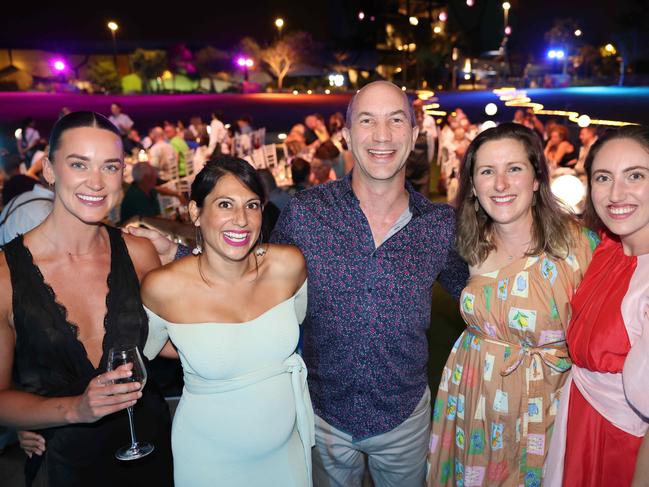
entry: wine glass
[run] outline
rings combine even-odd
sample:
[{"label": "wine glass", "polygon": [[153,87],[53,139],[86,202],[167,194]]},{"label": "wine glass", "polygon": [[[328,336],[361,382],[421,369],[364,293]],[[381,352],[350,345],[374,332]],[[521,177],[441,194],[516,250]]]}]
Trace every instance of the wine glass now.
[{"label": "wine glass", "polygon": [[[145,386],[147,378],[147,372],[137,346],[126,345],[128,346],[117,346],[110,349],[108,357],[107,366],[108,371],[117,369],[121,365],[132,363],[132,376],[117,380],[114,383],[139,382],[142,390]],[[131,441],[131,445],[120,448],[116,451],[115,456],[117,459],[127,461],[141,458],[153,452],[154,448],[152,444],[145,442],[138,442],[136,438],[133,416],[133,406],[127,408],[130,429]]]}]

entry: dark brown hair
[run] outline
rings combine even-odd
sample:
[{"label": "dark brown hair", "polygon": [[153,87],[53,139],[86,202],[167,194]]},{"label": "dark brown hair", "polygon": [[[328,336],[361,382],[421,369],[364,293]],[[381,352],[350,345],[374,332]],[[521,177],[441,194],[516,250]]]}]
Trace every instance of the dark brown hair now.
[{"label": "dark brown hair", "polygon": [[89,111],[76,111],[68,114],[60,118],[54,125],[51,132],[49,140],[49,157],[50,161],[54,162],[54,156],[60,144],[63,133],[68,130],[75,128],[89,127],[101,129],[109,131],[115,134],[121,141],[121,133],[117,127],[101,114]]},{"label": "dark brown hair", "polygon": [[608,129],[591,147],[589,151],[584,165],[587,176],[588,186],[588,196],[586,202],[586,207],[584,213],[584,220],[587,226],[594,230],[600,230],[605,228],[594,207],[591,196],[591,185],[592,167],[594,160],[599,152],[606,143],[613,140],[622,139],[629,139],[636,142],[649,152],[649,127],[641,125],[628,125],[615,129]]},{"label": "dark brown hair", "polygon": [[493,221],[480,205],[475,209],[477,199],[473,194],[473,174],[478,151],[485,142],[507,139],[512,139],[522,143],[539,185],[539,189],[535,193],[532,209],[533,222],[531,247],[527,255],[537,255],[543,252],[557,258],[566,258],[573,244],[577,226],[575,218],[570,212],[551,192],[549,178],[549,169],[543,153],[542,141],[534,131],[520,124],[506,123],[484,131],[477,136],[469,146],[460,167],[459,188],[456,204],[458,208],[457,241],[457,251],[470,265],[480,265],[492,251],[496,249],[493,237]]}]

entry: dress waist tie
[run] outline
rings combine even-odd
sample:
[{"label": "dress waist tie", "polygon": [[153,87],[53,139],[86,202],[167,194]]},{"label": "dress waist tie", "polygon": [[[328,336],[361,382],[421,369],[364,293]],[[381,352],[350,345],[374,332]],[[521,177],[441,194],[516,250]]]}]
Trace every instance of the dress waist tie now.
[{"label": "dress waist tie", "polygon": [[212,394],[223,393],[241,389],[285,373],[291,374],[291,381],[296,410],[296,422],[298,431],[303,447],[307,469],[309,485],[312,485],[312,472],[311,449],[315,444],[315,436],[314,415],[307,383],[307,369],[302,357],[297,354],[292,354],[283,363],[266,367],[235,378],[220,380],[212,380],[203,378],[193,374],[185,374],[185,389],[191,394]]},{"label": "dress waist tie", "polygon": [[[527,404],[528,410],[521,419],[521,443],[527,451],[530,406],[529,399],[536,397],[543,397],[543,382],[542,364],[556,372],[561,373],[568,371],[573,364],[569,356],[566,340],[562,340],[538,346],[534,346],[526,342],[512,343],[499,340],[484,334],[474,329],[466,330],[483,341],[491,344],[510,348],[511,352],[500,371],[500,375],[504,377],[509,376],[525,362],[530,371],[530,375],[526,379],[526,385],[523,391],[523,404]],[[542,469],[545,455],[535,455],[525,454],[525,466]],[[519,472],[519,485],[526,485],[525,478],[525,469],[521,468]],[[548,445],[544,445],[546,451]]]}]

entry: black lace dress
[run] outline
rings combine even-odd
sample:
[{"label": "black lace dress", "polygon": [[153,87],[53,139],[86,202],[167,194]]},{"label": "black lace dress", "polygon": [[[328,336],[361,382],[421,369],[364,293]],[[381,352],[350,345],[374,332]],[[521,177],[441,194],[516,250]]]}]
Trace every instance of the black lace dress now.
[{"label": "black lace dress", "polygon": [[[148,321],[141,302],[137,275],[119,230],[106,226],[110,238],[111,266],[108,278],[107,311],[104,321],[105,331],[101,361],[97,370],[90,362],[83,344],[77,339],[77,327],[68,321],[66,310],[57,300],[52,288],[46,283],[22,237],[18,236],[4,247],[13,289],[13,308],[16,337],[13,377],[16,388],[46,397],[74,396],[82,394],[90,380],[105,371],[108,351],[113,344],[137,344],[142,351],[148,332]],[[46,429],[39,431],[46,439],[45,464],[50,487],[67,486],[165,486],[173,484],[169,410],[154,381],[149,380],[134,410],[137,437],[155,444],[155,451],[143,459],[127,462],[115,460],[114,451],[130,442],[127,414],[125,410],[107,416],[92,424],[77,424]],[[35,455],[26,463],[26,474],[29,486],[43,459]]]}]

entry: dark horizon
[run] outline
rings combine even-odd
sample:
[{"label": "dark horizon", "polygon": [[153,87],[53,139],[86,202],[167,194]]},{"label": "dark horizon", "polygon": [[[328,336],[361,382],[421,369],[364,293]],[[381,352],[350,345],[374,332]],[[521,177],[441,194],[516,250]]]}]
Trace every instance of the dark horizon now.
[{"label": "dark horizon", "polygon": [[[275,0],[272,4],[253,0],[246,2],[245,8],[235,8],[223,2],[194,2],[186,9],[175,7],[168,10],[142,3],[112,2],[86,8],[67,2],[31,2],[28,11],[18,2],[5,2],[0,13],[7,21],[0,32],[0,48],[24,48],[66,52],[112,52],[111,35],[105,24],[110,20],[116,21],[120,27],[117,33],[118,51],[130,51],[136,47],[151,48],[165,48],[180,43],[196,49],[208,45],[221,49],[231,49],[243,37],[249,35],[263,43],[273,41],[277,36],[274,19],[281,16],[286,22],[285,32],[303,30],[311,33],[315,40],[334,47],[342,45],[347,49],[372,48],[362,44],[363,33],[371,31],[372,25],[359,23],[355,16],[357,11],[376,12],[379,21],[389,2],[376,0],[335,0],[327,2],[298,2],[294,0]],[[649,11],[649,0],[619,0],[614,11],[610,11],[610,3],[602,0],[549,0],[545,1],[511,0],[512,6],[510,15],[513,31],[509,46],[513,50],[541,55],[545,48],[544,33],[551,29],[554,18],[574,18],[584,32],[583,41],[596,45],[613,40],[614,30],[620,26],[615,17],[635,6],[645,6]],[[492,49],[500,39],[500,0],[475,0],[476,7],[486,9],[489,23],[467,33],[476,52]],[[464,0],[451,0],[449,9],[460,14],[465,10]]]}]

